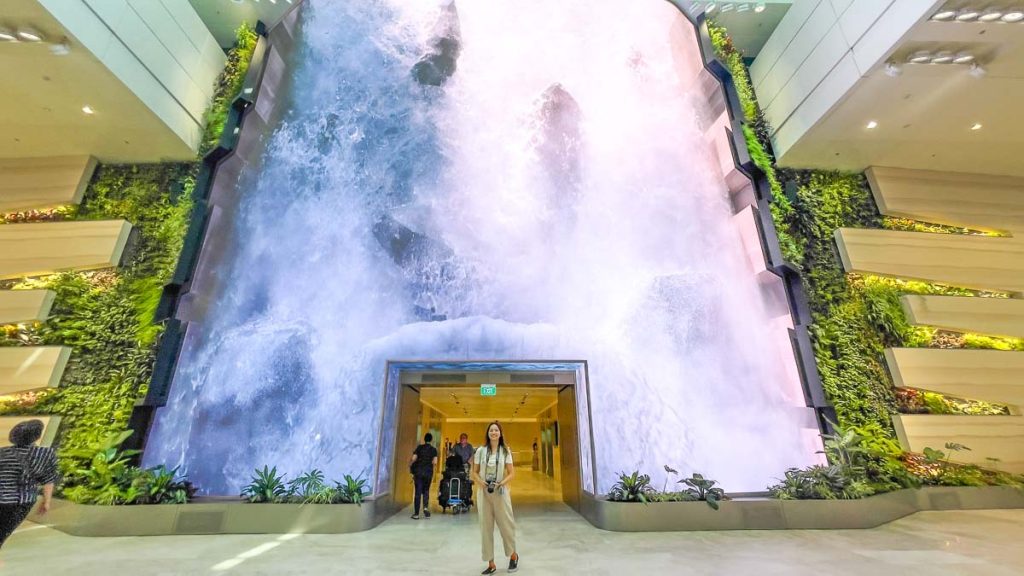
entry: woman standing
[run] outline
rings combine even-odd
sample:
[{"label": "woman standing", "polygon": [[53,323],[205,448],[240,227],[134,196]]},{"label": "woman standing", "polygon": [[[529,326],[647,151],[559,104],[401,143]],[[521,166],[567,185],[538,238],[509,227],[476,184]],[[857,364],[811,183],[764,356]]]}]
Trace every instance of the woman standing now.
[{"label": "woman standing", "polygon": [[505,555],[509,557],[508,573],[515,572],[518,568],[519,556],[516,551],[516,528],[508,485],[514,477],[512,454],[505,444],[501,427],[497,421],[488,425],[485,444],[476,450],[471,471],[472,480],[477,486],[477,503],[482,535],[482,559],[488,562],[488,567],[481,573],[485,575],[496,573],[497,569],[494,559],[494,528],[496,523],[502,538]]},{"label": "woman standing", "polygon": [[41,420],[29,420],[18,424],[11,429],[9,436],[12,446],[0,449],[0,546],[27,516],[36,502],[39,485],[43,486],[43,500],[39,508],[39,514],[44,514],[49,510],[55,482],[58,474],[55,453],[51,448],[32,446],[41,437],[44,425]]}]

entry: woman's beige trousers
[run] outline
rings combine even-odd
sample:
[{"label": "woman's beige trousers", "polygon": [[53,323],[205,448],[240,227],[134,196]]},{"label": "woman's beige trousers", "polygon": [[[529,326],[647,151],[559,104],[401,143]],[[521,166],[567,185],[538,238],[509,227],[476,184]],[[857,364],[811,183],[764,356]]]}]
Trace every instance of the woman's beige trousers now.
[{"label": "woman's beige trousers", "polygon": [[516,528],[509,491],[507,486],[500,495],[497,489],[492,493],[488,493],[486,489],[477,489],[477,503],[482,539],[482,560],[489,561],[494,560],[494,529],[496,524],[501,535],[504,549],[505,557],[511,557],[516,551]]}]

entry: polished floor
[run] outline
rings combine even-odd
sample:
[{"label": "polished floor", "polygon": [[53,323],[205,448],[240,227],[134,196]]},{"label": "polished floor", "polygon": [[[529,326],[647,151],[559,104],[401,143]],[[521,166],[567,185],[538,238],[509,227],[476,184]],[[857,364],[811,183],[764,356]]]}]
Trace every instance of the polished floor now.
[{"label": "polished floor", "polygon": [[[654,575],[748,575],[755,576],[908,575],[936,576],[969,575],[1004,576],[1024,574],[1024,511],[923,512],[870,531],[769,531],[678,533],[615,533],[598,530],[560,503],[530,503],[517,506],[522,574]],[[128,570],[131,576],[217,574],[288,575],[307,574],[385,575],[390,574],[478,574],[484,565],[479,559],[479,535],[475,514],[456,516],[435,514],[431,519],[412,520],[403,512],[369,532],[347,535],[192,536],[125,538],[76,538],[39,525],[25,524],[0,551],[0,574],[101,576]]]}]

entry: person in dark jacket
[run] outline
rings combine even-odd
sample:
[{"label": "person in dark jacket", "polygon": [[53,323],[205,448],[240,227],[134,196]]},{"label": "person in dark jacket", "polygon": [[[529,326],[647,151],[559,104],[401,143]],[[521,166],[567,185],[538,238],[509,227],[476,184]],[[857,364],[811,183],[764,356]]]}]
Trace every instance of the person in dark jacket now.
[{"label": "person in dark jacket", "polygon": [[438,461],[438,453],[431,443],[433,439],[432,434],[428,433],[424,437],[424,443],[418,446],[413,452],[410,463],[410,470],[412,474],[415,487],[414,504],[414,513],[411,519],[419,519],[420,507],[422,498],[422,506],[425,518],[430,518],[431,514],[428,505],[430,488],[432,483],[432,476]]},{"label": "person in dark jacket", "polygon": [[53,490],[58,474],[56,457],[53,449],[33,445],[42,435],[44,426],[41,420],[28,420],[15,425],[8,436],[12,446],[0,448],[0,547],[27,516],[35,504],[40,486],[44,496],[37,512],[44,515],[50,508]]}]

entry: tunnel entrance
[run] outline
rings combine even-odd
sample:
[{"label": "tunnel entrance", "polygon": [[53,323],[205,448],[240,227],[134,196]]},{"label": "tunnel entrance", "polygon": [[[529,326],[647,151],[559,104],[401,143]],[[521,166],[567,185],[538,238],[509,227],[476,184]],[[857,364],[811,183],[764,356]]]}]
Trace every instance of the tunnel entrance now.
[{"label": "tunnel entrance", "polygon": [[501,423],[507,443],[512,453],[516,474],[511,490],[514,504],[546,504],[562,502],[579,512],[582,493],[594,491],[592,437],[585,363],[488,362],[446,363],[389,363],[375,490],[377,499],[388,497],[397,512],[413,502],[413,485],[408,470],[409,456],[429,431],[440,456],[431,487],[431,505],[436,507],[446,458],[465,432],[473,448],[483,444],[487,426],[494,421]]}]

